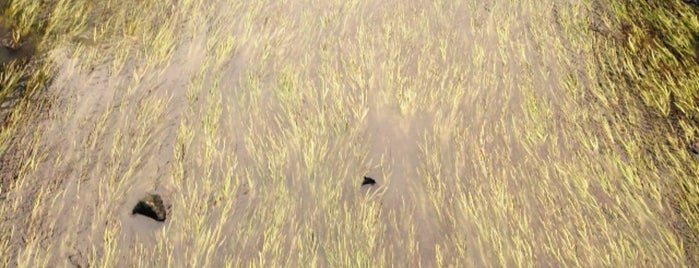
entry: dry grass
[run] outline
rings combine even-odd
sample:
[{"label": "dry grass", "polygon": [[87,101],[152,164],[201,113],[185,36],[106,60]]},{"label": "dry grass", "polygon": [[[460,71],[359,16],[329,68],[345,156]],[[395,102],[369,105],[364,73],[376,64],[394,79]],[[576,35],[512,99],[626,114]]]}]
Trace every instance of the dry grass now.
[{"label": "dry grass", "polygon": [[[19,104],[0,135],[3,152],[11,152],[0,192],[0,266],[207,266],[454,267],[487,266],[679,267],[696,265],[698,224],[697,162],[684,146],[697,136],[697,63],[692,63],[698,23],[696,13],[677,0],[660,8],[645,2],[631,5],[621,1],[342,1],[107,1],[55,1],[47,5],[34,1],[14,0],[8,10],[25,25],[41,29],[39,73],[32,84],[40,88],[52,73],[51,86],[38,98],[52,107],[37,106],[35,97]],[[128,214],[139,198],[150,192],[160,193],[173,208],[163,226]],[[378,179],[379,185],[370,190],[358,187],[366,174]],[[2,73],[3,81],[15,81],[24,68]]]}]

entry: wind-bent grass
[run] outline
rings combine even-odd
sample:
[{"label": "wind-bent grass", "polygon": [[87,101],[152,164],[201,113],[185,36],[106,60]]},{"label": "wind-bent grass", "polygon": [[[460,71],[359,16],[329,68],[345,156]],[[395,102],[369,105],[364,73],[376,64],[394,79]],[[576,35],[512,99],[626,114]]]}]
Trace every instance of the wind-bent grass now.
[{"label": "wind-bent grass", "polygon": [[[332,267],[399,266],[495,266],[674,267],[697,265],[697,163],[682,145],[696,136],[696,65],[692,65],[691,34],[697,34],[697,13],[675,2],[658,6],[649,1],[638,5],[619,1],[480,1],[294,1],[107,1],[98,5],[87,1],[59,1],[46,6],[34,1],[12,1],[11,15],[43,27],[41,75],[54,74],[49,90],[41,95],[52,101],[49,108],[31,106],[33,102],[22,102],[0,136],[0,144],[13,155],[12,179],[0,188],[0,253],[4,266],[262,266],[328,266]],[[166,222],[160,226],[129,214],[138,199],[148,192],[159,192],[172,207]],[[364,174],[376,178],[380,184],[369,190],[358,187]],[[3,80],[14,81],[21,69],[2,75]]]}]

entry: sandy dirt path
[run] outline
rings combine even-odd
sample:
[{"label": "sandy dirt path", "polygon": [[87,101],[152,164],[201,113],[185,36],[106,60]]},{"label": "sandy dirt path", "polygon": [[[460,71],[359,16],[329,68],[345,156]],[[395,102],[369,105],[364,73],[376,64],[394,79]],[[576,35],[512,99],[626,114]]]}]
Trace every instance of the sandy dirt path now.
[{"label": "sandy dirt path", "polygon": [[[578,103],[584,84],[572,88],[569,78],[586,70],[577,59],[587,56],[589,47],[574,44],[586,37],[572,26],[587,17],[579,1],[315,1],[308,0],[202,4],[192,1],[173,1],[170,16],[145,22],[155,35],[128,37],[114,44],[68,47],[51,52],[58,71],[49,93],[57,99],[47,120],[40,122],[36,135],[26,135],[28,165],[21,172],[22,182],[6,200],[17,218],[5,220],[3,227],[14,226],[13,257],[20,266],[44,261],[52,266],[114,263],[118,266],[204,265],[317,266],[367,265],[407,267],[430,266],[644,266],[683,264],[684,258],[676,249],[678,242],[661,219],[667,216],[657,198],[614,188],[613,178],[627,178],[613,161],[614,147],[592,122],[604,113]],[[147,193],[160,193],[171,210],[164,224],[130,213],[136,202]],[[376,178],[379,185],[363,188],[359,186],[364,175]],[[132,16],[144,16],[152,5],[142,4]]]}]

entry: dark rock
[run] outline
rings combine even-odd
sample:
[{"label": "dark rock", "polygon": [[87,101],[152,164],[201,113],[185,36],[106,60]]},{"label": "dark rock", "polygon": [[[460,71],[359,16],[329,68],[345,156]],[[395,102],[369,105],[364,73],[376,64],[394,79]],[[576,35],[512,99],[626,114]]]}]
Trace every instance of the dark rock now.
[{"label": "dark rock", "polygon": [[69,260],[73,267],[81,268],[84,267],[88,267],[87,264],[87,262],[85,258],[80,251],[76,253],[69,256]]},{"label": "dark rock", "polygon": [[149,194],[139,201],[136,205],[132,211],[132,214],[139,214],[153,219],[160,222],[165,221],[167,212],[162,199],[160,195],[154,194]]},{"label": "dark rock", "polygon": [[376,181],[373,179],[369,177],[366,176],[365,175],[362,183],[362,186],[367,185],[372,185],[376,184]]},{"label": "dark rock", "polygon": [[694,154],[695,154],[699,155],[699,140],[698,142],[694,142],[694,143],[690,145],[690,151]]}]

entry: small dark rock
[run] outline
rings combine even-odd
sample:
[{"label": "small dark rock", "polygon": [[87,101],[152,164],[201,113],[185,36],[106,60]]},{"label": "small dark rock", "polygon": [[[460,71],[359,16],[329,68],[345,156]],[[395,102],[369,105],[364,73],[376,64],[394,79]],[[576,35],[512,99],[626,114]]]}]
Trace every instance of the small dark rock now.
[{"label": "small dark rock", "polygon": [[699,155],[699,140],[698,142],[694,142],[694,143],[690,145],[690,151],[694,154],[695,154]]},{"label": "small dark rock", "polygon": [[87,263],[82,253],[78,252],[69,256],[69,260],[73,267],[81,268],[84,267],[88,267],[87,264]]},{"label": "small dark rock", "polygon": [[166,209],[160,196],[156,194],[149,194],[138,202],[132,211],[132,214],[139,214],[153,219],[160,222],[165,221],[166,217]]},{"label": "small dark rock", "polygon": [[362,186],[367,185],[372,185],[376,184],[376,181],[373,179],[369,177],[366,176],[365,175],[362,183]]}]

